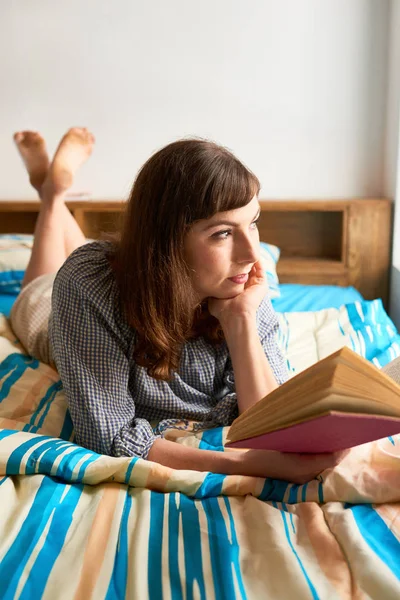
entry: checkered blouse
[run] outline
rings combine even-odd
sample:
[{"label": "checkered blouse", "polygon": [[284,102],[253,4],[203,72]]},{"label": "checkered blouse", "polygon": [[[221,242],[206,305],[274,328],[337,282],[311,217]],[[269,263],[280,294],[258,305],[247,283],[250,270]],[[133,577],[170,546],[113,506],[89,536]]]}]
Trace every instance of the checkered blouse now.
[{"label": "checkered blouse", "polygon": [[[135,331],[126,323],[120,310],[119,295],[114,275],[106,256],[111,248],[110,242],[94,242],[82,246],[72,253],[57,274],[53,288],[52,309],[49,325],[50,347],[64,386],[78,444],[100,453],[117,456],[138,456],[146,458],[153,442],[168,426],[185,427],[188,421],[197,421],[199,429],[231,424],[238,414],[232,365],[226,343],[216,349],[201,338],[189,341],[184,345],[179,370],[169,382],[156,380],[148,375],[145,368],[137,365],[132,357],[135,341]],[[257,313],[257,325],[261,342],[277,381],[282,384],[287,378],[286,365],[274,339],[279,323],[267,296],[261,304]]]}]

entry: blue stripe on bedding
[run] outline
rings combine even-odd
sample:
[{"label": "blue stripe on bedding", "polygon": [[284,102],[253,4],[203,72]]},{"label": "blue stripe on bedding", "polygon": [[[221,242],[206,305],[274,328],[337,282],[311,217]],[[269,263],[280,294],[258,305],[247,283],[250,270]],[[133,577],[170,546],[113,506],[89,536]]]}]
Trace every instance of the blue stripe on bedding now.
[{"label": "blue stripe on bedding", "polygon": [[[30,576],[19,598],[29,599],[34,589],[36,597],[40,598],[46,584],[52,568],[63,546],[67,532],[72,521],[72,515],[79,500],[84,486],[70,486],[49,478],[44,478],[39,488],[34,501],[20,528],[18,535],[0,563],[0,580],[4,586],[2,599],[11,599],[15,597],[18,584],[21,580],[21,576],[50,519],[51,519],[50,530],[46,538],[52,540],[51,546],[44,544],[30,570]],[[66,488],[69,488],[68,493],[63,497]]]},{"label": "blue stripe on bedding", "polygon": [[[200,598],[206,598],[202,555],[201,532],[199,516],[199,512],[193,500],[182,494],[178,493],[174,493],[169,495],[169,513],[168,517],[169,535],[168,543],[169,553],[170,585],[172,598],[188,598],[192,597],[193,590],[197,587],[200,593]],[[182,594],[178,560],[179,553],[179,523],[181,523],[183,536],[185,571],[185,580],[182,582],[186,589]],[[172,573],[176,574],[176,580],[172,574]]]},{"label": "blue stripe on bedding", "polygon": [[73,514],[82,494],[84,487],[77,485],[69,486],[68,491],[59,503],[55,505],[55,509],[46,538],[53,541],[51,545],[45,544],[41,550],[30,572],[28,582],[25,586],[18,600],[30,600],[33,596],[37,598],[41,598],[43,594],[52,569],[64,545],[66,537],[72,523]]},{"label": "blue stripe on bedding", "polygon": [[163,597],[162,566],[162,546],[164,523],[164,504],[166,496],[163,493],[151,491],[150,508],[150,521],[148,545],[148,592],[150,600],[158,600]]},{"label": "blue stripe on bedding", "polygon": [[[47,472],[46,474],[50,474],[53,463],[60,451],[64,451],[67,443],[62,440],[55,439],[50,436],[41,436],[40,440],[34,438],[30,439],[23,443],[15,450],[10,455],[7,464],[6,470],[7,474],[15,473],[23,469],[22,465],[25,457],[26,460],[24,472],[28,476],[40,472],[39,467],[44,456],[48,453],[47,461],[45,461]],[[42,443],[37,443],[44,440],[49,440]],[[29,454],[31,448],[32,452]],[[24,457],[26,453],[28,456]]]},{"label": "blue stripe on bedding", "polygon": [[0,362],[0,376],[2,380],[2,386],[0,392],[0,402],[7,397],[13,384],[19,379],[28,368],[35,369],[39,368],[39,361],[29,356],[17,353],[14,353],[7,356],[4,360]]},{"label": "blue stripe on bedding", "polygon": [[237,548],[237,551],[233,557],[234,561],[234,565],[236,577],[240,590],[242,598],[246,598],[246,594],[244,584],[242,578],[240,566],[239,555],[239,544],[236,532],[235,526],[234,519],[231,508],[230,499],[224,496],[223,500],[229,517],[230,531],[232,542],[233,547]]},{"label": "blue stripe on bedding", "polygon": [[202,449],[210,449],[217,450],[217,449],[222,451],[224,447],[222,434],[223,430],[222,426],[214,429],[203,432],[199,447]]},{"label": "blue stripe on bedding", "polygon": [[[67,454],[62,458],[56,471],[55,476],[62,479],[75,481],[76,475],[74,472],[75,468],[80,461],[85,459],[86,466],[97,459],[99,455],[83,447],[75,446],[73,450]],[[80,467],[79,471],[81,478],[82,476],[81,469]]]},{"label": "blue stripe on bedding", "polygon": [[[169,585],[171,597],[178,600],[187,597],[193,597],[193,591],[197,589],[200,598],[206,598],[206,585],[202,546],[207,543],[211,562],[214,592],[217,598],[236,598],[247,599],[239,558],[240,549],[229,498],[224,497],[220,503],[218,498],[203,499],[199,502],[180,493],[161,494],[157,492],[151,492],[148,567],[148,582],[149,598],[158,600],[163,594],[163,567],[162,563],[163,541],[167,535]],[[183,542],[184,568],[184,578],[179,563],[179,542]],[[204,528],[200,520],[200,513],[204,514],[207,521],[208,537],[204,538]]]},{"label": "blue stripe on bedding", "polygon": [[206,476],[203,481],[201,485],[195,493],[194,497],[198,499],[202,498],[206,498],[212,496],[220,495],[222,492],[222,488],[224,480],[226,477],[226,475],[214,473],[209,472]]},{"label": "blue stripe on bedding", "polygon": [[139,459],[138,457],[132,457],[126,472],[125,477],[125,483],[127,484],[129,483],[131,474],[134,467],[136,463]]},{"label": "blue stripe on bedding", "polygon": [[10,294],[0,293],[0,313],[4,314],[7,317],[9,317],[12,306],[16,300],[17,296],[16,294]]},{"label": "blue stripe on bedding", "polygon": [[[210,498],[201,501],[207,520],[209,547],[215,594],[215,598],[236,598],[247,599],[238,563],[239,548],[235,534],[230,541],[225,521],[219,503],[218,498]],[[235,583],[233,575],[234,570],[239,589],[240,596],[236,595],[235,590]]]},{"label": "blue stripe on bedding", "polygon": [[[183,600],[184,596],[182,590],[179,565],[179,529],[181,520],[184,548],[187,536],[185,519],[184,515],[185,511],[181,508],[182,495],[178,493],[170,493],[168,499],[168,552],[168,565],[170,576],[170,582],[171,597],[177,600]],[[193,538],[197,539],[197,530]],[[186,566],[186,552],[185,555],[185,568]]]},{"label": "blue stripe on bedding", "polygon": [[290,484],[282,480],[267,478],[266,477],[263,489],[258,497],[265,501],[283,501],[286,491]]},{"label": "blue stripe on bedding", "polygon": [[357,505],[346,504],[345,508],[351,510],[356,523],[364,540],[374,552],[387,566],[400,581],[400,543],[396,536],[391,532],[387,525],[373,508],[371,504]]},{"label": "blue stripe on bedding", "polygon": [[[46,417],[57,394],[62,388],[62,384],[60,380],[51,385],[47,390],[45,395],[41,398],[37,407],[35,411],[34,411],[28,424],[23,427],[23,431],[29,431],[32,433],[36,433],[40,427],[41,428]],[[42,413],[40,417],[41,411]]]},{"label": "blue stripe on bedding", "polygon": [[395,326],[386,312],[380,299],[379,300],[358,302],[351,304],[347,304],[346,308],[353,331],[351,335],[351,339],[354,350],[379,368],[384,366],[400,355],[400,335],[397,331]]},{"label": "blue stripe on bedding", "polygon": [[286,538],[291,549],[296,559],[306,581],[310,591],[313,600],[319,600],[319,596],[314,585],[313,584],[298,553],[295,548],[291,539],[290,532],[287,522],[286,515],[284,506],[278,507],[277,502],[272,502],[272,506],[276,509],[281,511],[281,515],[283,522],[285,534]]},{"label": "blue stripe on bedding", "polygon": [[1,440],[9,436],[19,433],[18,430],[14,430],[2,429],[4,430],[0,430],[0,440]]},{"label": "blue stripe on bedding", "polygon": [[72,441],[73,443],[74,439],[73,430],[73,425],[69,410],[67,410],[65,414],[65,417],[62,429],[59,437],[65,440]]},{"label": "blue stripe on bedding", "polygon": [[125,597],[127,587],[128,571],[128,558],[129,554],[128,537],[128,524],[130,511],[132,507],[132,498],[128,490],[126,494],[124,506],[120,524],[120,528],[119,532],[113,569],[106,597],[106,600],[124,599]]},{"label": "blue stripe on bedding", "polygon": [[26,271],[23,270],[11,270],[7,271],[0,272],[0,291],[3,285],[6,288],[18,285],[18,289]]}]

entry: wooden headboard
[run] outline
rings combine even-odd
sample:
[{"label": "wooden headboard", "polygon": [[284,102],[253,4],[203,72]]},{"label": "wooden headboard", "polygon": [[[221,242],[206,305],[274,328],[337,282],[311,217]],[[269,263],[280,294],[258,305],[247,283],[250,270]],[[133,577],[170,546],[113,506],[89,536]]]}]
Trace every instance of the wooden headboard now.
[{"label": "wooden headboard", "polygon": [[[260,239],[276,245],[281,249],[281,257],[278,264],[278,275],[282,283],[328,284],[344,286],[355,286],[366,299],[382,298],[387,303],[392,230],[392,202],[385,198],[368,198],[364,199],[325,200],[292,200],[260,200],[262,211],[259,225]],[[120,224],[125,202],[115,201],[86,200],[67,202],[68,207],[74,215],[87,237],[98,238],[102,233],[116,230]],[[33,233],[37,215],[40,205],[39,201],[0,201],[0,233]]]}]

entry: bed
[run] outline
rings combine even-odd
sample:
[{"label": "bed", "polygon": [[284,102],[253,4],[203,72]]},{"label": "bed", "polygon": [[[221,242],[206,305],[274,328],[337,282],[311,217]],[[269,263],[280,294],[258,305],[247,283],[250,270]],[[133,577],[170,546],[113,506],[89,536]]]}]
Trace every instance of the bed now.
[{"label": "bed", "polygon": [[[6,316],[14,300],[30,249],[38,202],[0,202],[0,233],[7,251],[0,256],[0,367],[0,598],[64,599],[113,598],[291,599],[364,598],[389,599],[400,598],[400,435],[355,447],[338,467],[301,486],[278,480],[218,475],[204,472],[176,471],[139,459],[102,456],[76,445],[61,383],[55,370],[27,355],[11,330]],[[387,313],[388,281],[391,238],[391,203],[385,199],[354,199],[329,201],[263,201],[259,235],[265,243],[280,250],[271,287],[278,281],[272,301],[280,319],[279,343],[284,351],[291,376],[346,344],[381,368],[400,354],[400,336]],[[106,202],[84,202],[68,204],[89,238],[116,227],[124,203]],[[222,451],[227,430],[220,428],[199,433],[171,430],[166,434],[177,443]]]}]

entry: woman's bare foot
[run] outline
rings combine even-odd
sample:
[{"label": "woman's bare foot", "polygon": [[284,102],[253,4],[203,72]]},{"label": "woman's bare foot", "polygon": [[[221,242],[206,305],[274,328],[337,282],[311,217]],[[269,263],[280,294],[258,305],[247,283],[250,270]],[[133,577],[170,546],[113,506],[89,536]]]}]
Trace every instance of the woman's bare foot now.
[{"label": "woman's bare foot", "polygon": [[95,138],[86,128],[71,128],[64,136],[59,145],[49,169],[43,186],[46,196],[62,195],[71,187],[76,172],[91,154]]},{"label": "woman's bare foot", "polygon": [[28,172],[31,185],[40,193],[42,185],[47,175],[49,167],[49,160],[44,139],[38,132],[30,131],[22,131],[15,133],[13,137]]}]

